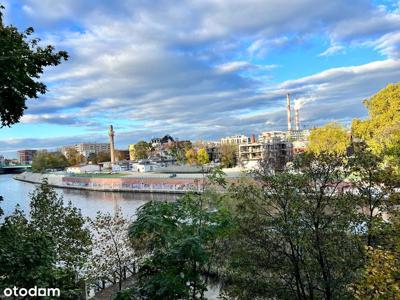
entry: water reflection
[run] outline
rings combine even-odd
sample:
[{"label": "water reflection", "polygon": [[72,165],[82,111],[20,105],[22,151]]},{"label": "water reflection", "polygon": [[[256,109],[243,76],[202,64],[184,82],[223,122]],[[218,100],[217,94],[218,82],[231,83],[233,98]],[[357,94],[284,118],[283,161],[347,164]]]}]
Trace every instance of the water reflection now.
[{"label": "water reflection", "polygon": [[[152,200],[159,201],[173,201],[180,196],[171,194],[132,193],[97,192],[93,191],[62,189],[56,189],[58,194],[62,195],[65,203],[71,201],[73,205],[81,209],[83,215],[92,217],[96,215],[97,211],[106,212],[113,212],[120,206],[125,216],[130,217],[134,216],[136,209],[145,203]],[[11,175],[0,175],[0,194],[5,200],[0,204],[6,215],[11,213],[18,203],[25,212],[29,212],[29,195],[35,188],[34,184],[27,183],[14,180]]]}]

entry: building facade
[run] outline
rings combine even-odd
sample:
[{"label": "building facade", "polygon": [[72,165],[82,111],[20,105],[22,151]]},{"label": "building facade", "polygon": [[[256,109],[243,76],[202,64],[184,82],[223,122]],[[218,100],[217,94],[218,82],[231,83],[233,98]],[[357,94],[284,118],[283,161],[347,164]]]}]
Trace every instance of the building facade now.
[{"label": "building facade", "polygon": [[274,138],[279,138],[283,140],[287,139],[289,134],[287,131],[266,131],[264,132],[263,132],[259,135],[258,140],[259,142],[264,143],[269,141]]},{"label": "building facade", "polygon": [[250,138],[244,135],[234,135],[236,136],[231,136],[225,137],[220,139],[220,144],[233,144],[235,145],[246,144],[250,142]]},{"label": "building facade", "polygon": [[280,170],[284,169],[285,165],[289,161],[293,158],[293,147],[292,143],[286,140],[276,137],[266,140],[262,142],[243,144],[239,145],[239,159],[240,163],[243,167],[251,169],[253,168],[257,168],[261,162],[265,162],[271,170]]},{"label": "building facade", "polygon": [[20,164],[32,164],[33,158],[34,156],[37,152],[37,150],[20,150],[16,153],[18,153],[19,161]]},{"label": "building facade", "polygon": [[110,153],[110,144],[108,143],[80,143],[82,144],[78,144],[70,146],[65,146],[60,149],[60,152],[66,155],[68,149],[73,148],[75,148],[78,153],[86,158],[88,158],[90,154],[95,153],[93,154],[97,154],[101,152]]}]

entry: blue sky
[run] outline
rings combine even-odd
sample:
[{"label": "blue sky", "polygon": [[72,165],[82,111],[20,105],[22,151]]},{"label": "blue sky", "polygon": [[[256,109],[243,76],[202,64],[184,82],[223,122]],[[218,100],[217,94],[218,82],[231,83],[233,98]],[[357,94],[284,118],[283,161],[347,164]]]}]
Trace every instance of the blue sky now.
[{"label": "blue sky", "polygon": [[67,50],[70,55],[69,61],[55,68],[48,68],[41,79],[48,85],[49,92],[37,100],[28,100],[25,115],[20,124],[0,129],[0,154],[8,156],[23,148],[51,148],[86,141],[107,141],[107,125],[114,124],[117,146],[122,148],[141,139],[170,134],[181,139],[198,139],[216,140],[225,135],[259,133],[266,130],[286,129],[285,94],[289,92],[301,108],[300,116],[302,127],[318,126],[332,120],[348,124],[354,118],[363,118],[367,113],[361,102],[387,85],[400,80],[400,1],[338,0],[334,1],[308,0],[196,0],[190,1],[96,0],[0,0],[6,6],[5,23],[14,25],[21,29],[32,26],[44,44],[54,44],[58,50]]}]

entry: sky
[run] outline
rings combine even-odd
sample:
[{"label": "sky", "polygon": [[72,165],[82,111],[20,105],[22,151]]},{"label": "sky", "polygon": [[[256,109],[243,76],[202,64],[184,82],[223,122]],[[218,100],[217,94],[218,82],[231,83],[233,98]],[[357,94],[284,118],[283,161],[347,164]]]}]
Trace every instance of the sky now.
[{"label": "sky", "polygon": [[368,113],[361,102],[386,86],[400,80],[400,1],[382,0],[285,0],[153,0],[0,0],[6,8],[4,22],[22,29],[32,26],[43,45],[52,44],[59,50],[67,50],[70,56],[69,60],[56,67],[47,68],[41,79],[48,86],[48,92],[38,99],[27,101],[27,109],[20,123],[0,130],[0,154],[12,157],[17,149],[40,148],[52,148],[82,142],[107,142],[107,126],[114,124],[117,148],[127,148],[128,144],[169,134],[182,140],[217,140],[224,136],[236,134],[258,134],[265,130],[286,130],[286,93],[290,92],[296,105],[300,106],[301,128],[309,128],[333,121],[348,125],[353,118],[365,118]]}]

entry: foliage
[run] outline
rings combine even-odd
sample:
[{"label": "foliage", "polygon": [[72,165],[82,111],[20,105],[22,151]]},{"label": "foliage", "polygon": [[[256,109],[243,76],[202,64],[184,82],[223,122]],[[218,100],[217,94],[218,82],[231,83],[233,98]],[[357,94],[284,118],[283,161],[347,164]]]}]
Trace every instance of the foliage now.
[{"label": "foliage", "polygon": [[111,160],[111,156],[110,152],[106,152],[102,151],[98,153],[97,154],[97,160],[98,164],[100,162],[106,162]]},{"label": "foliage", "polygon": [[54,245],[56,254],[56,260],[59,264],[78,272],[85,262],[89,253],[91,244],[91,238],[90,233],[86,225],[86,221],[79,210],[73,206],[71,202],[64,206],[62,197],[58,196],[54,189],[48,183],[47,179],[44,179],[31,195],[30,212],[31,226],[37,231],[47,233]]},{"label": "foliage", "polygon": [[[90,153],[87,159],[89,161],[93,164],[101,163],[102,162],[106,162],[111,160],[111,156],[110,152],[101,151],[97,153]],[[116,153],[120,158],[120,153]]]},{"label": "foliage", "polygon": [[187,150],[185,154],[186,159],[187,163],[191,164],[192,165],[196,163],[197,154],[195,150],[192,148],[191,148]]},{"label": "foliage", "polygon": [[169,147],[167,146],[169,149],[170,154],[180,163],[184,163],[186,161],[186,157],[185,155],[187,150],[191,148],[192,146],[191,142],[189,141],[176,141]]},{"label": "foliage", "polygon": [[32,170],[35,172],[44,172],[49,169],[63,169],[69,165],[69,164],[66,158],[62,153],[58,152],[39,151],[34,155],[32,163]]},{"label": "foliage", "polygon": [[88,266],[88,276],[89,280],[96,280],[106,278],[114,271],[117,276],[116,280],[118,281],[120,291],[122,287],[122,281],[124,278],[124,267],[132,265],[134,261],[133,250],[129,247],[128,230],[128,222],[124,217],[119,207],[114,214],[115,215],[98,213],[95,219],[91,221],[91,228],[94,233],[93,238],[93,248]]},{"label": "foliage", "polygon": [[85,160],[84,156],[79,154],[79,153],[75,148],[71,147],[66,150],[65,156],[68,162],[69,166],[72,166],[77,165],[84,162]]},{"label": "foliage", "polygon": [[356,190],[357,199],[361,216],[365,223],[367,242],[367,246],[376,246],[381,242],[384,237],[384,233],[386,225],[382,215],[391,210],[391,204],[388,200],[395,192],[395,188],[400,185],[400,178],[392,167],[386,166],[383,162],[383,158],[378,156],[373,153],[361,143],[359,144],[353,143],[354,152],[353,156],[349,158],[349,163],[351,174],[349,181]]},{"label": "foliage", "polygon": [[148,158],[150,150],[151,150],[151,145],[148,143],[144,141],[140,141],[134,145],[133,151],[134,155],[133,155],[135,160],[146,159]]},{"label": "foliage", "polygon": [[308,151],[318,155],[322,153],[331,154],[344,154],[349,144],[349,138],[344,128],[340,124],[332,122],[325,125],[319,128],[313,129],[310,134],[309,139]]},{"label": "foliage", "polygon": [[361,240],[355,234],[358,225],[357,203],[351,195],[340,191],[340,184],[346,173],[343,158],[338,156],[304,154],[298,157],[292,170],[272,175],[255,172],[253,175],[256,182],[252,184],[242,184],[230,188],[231,198],[235,204],[235,223],[239,228],[231,239],[232,243],[224,251],[229,254],[225,264],[227,270],[224,293],[232,298],[249,299],[345,299],[350,296],[346,286],[352,282],[356,276],[356,271],[362,264]]},{"label": "foliage", "polygon": [[124,151],[120,150],[115,150],[115,154],[117,162],[118,161],[122,161],[126,160],[126,157]]},{"label": "foliage", "polygon": [[137,219],[130,226],[129,234],[136,253],[142,260],[139,272],[139,282],[136,288],[139,297],[154,299],[194,299],[203,298],[209,272],[211,267],[216,241],[224,237],[232,225],[229,213],[215,202],[212,196],[187,195],[174,202],[148,202],[138,210]]},{"label": "foliage", "polygon": [[222,144],[219,149],[220,161],[222,166],[228,168],[234,167],[236,165],[238,148],[237,149],[237,145],[227,144]]},{"label": "foliage", "polygon": [[0,289],[15,286],[28,288],[36,286],[43,288],[59,288],[61,291],[61,299],[77,299],[80,291],[73,272],[69,269],[61,267],[57,264],[55,246],[51,238],[46,233],[36,229],[25,217],[18,207],[15,212],[10,216],[6,217],[4,223],[0,225]]},{"label": "foliage", "polygon": [[354,294],[355,298],[360,300],[375,299],[400,299],[400,263],[399,256],[390,251],[368,247],[368,261],[365,269],[362,274],[361,279],[353,287]]},{"label": "foliage", "polygon": [[365,141],[374,154],[381,155],[385,155],[389,162],[396,164],[398,167],[400,164],[400,100],[400,83],[395,84],[390,84],[369,99],[364,101],[369,113],[369,118],[363,121],[358,119],[353,120],[352,127],[352,131],[355,137],[359,138]]},{"label": "foliage", "polygon": [[50,45],[43,47],[39,46],[39,39],[29,39],[34,31],[31,26],[23,32],[19,32],[17,28],[11,25],[7,26],[3,25],[2,10],[4,7],[0,5],[0,103],[0,109],[1,127],[6,126],[10,126],[18,122],[22,116],[26,107],[26,100],[30,98],[38,98],[38,94],[44,94],[46,91],[46,85],[42,82],[38,81],[46,66],[55,66],[61,63],[62,60],[67,60],[68,54],[64,51],[54,52],[54,47]]},{"label": "foliage", "polygon": [[196,161],[198,165],[204,165],[210,162],[208,154],[205,148],[202,148],[198,150],[196,154]]}]

